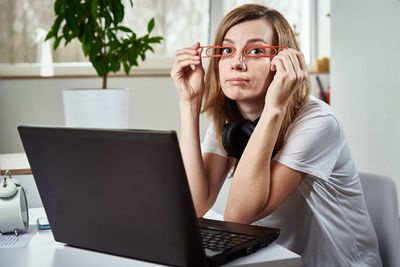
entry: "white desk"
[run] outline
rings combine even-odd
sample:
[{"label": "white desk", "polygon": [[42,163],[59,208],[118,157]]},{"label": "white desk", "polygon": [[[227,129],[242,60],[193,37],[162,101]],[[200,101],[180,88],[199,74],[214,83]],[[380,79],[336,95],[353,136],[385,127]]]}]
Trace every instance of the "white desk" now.
[{"label": "white desk", "polygon": [[[51,230],[41,230],[36,233],[26,248],[22,248],[0,249],[0,266],[3,267],[67,267],[83,266],[88,267],[105,267],[113,266],[124,267],[139,266],[154,267],[162,265],[140,261],[128,258],[111,255],[67,246],[63,243],[55,242]],[[273,244],[261,250],[244,258],[240,258],[224,266],[250,266],[254,267],[265,266],[293,267],[302,265],[300,256],[276,244]],[[43,208],[30,209],[30,221],[31,227],[36,227],[36,218],[45,217],[45,213]]]}]

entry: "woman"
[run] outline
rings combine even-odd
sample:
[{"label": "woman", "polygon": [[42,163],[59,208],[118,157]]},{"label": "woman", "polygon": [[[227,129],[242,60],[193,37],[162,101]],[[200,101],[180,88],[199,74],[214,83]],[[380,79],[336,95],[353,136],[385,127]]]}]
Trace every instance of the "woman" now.
[{"label": "woman", "polygon": [[[211,208],[229,171],[235,168],[224,216],[224,220],[245,223],[254,223],[281,228],[282,232],[277,242],[287,248],[301,255],[305,266],[381,266],[375,233],[366,208],[358,175],[342,128],[331,108],[324,103],[311,96],[306,64],[290,26],[280,13],[262,6],[250,4],[239,7],[230,12],[221,22],[217,31],[214,44],[223,47],[217,50],[220,56],[211,58],[205,80],[202,59],[203,49],[198,42],[191,47],[178,50],[171,74],[180,97],[181,128],[180,141],[182,155],[197,215],[201,217]],[[248,140],[239,139],[226,140],[231,125],[243,122],[255,128]],[[204,147],[201,153],[199,131],[199,117],[202,105],[212,121],[204,140]],[[235,141],[244,143],[244,150],[236,154]],[[288,49],[275,48],[264,48],[264,46],[280,46]],[[238,158],[234,161],[227,153]],[[275,49],[280,52],[273,57]],[[233,152],[229,152],[230,146],[234,147]]]}]

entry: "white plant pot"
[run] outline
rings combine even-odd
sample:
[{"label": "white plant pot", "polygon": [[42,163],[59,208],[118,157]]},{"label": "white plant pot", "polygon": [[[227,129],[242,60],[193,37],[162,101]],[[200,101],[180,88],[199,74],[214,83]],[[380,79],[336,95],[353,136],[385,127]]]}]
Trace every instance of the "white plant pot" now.
[{"label": "white plant pot", "polygon": [[63,90],[64,113],[65,119],[65,123],[67,127],[98,128],[128,128],[129,100],[129,89],[125,88],[117,89],[67,89]]}]

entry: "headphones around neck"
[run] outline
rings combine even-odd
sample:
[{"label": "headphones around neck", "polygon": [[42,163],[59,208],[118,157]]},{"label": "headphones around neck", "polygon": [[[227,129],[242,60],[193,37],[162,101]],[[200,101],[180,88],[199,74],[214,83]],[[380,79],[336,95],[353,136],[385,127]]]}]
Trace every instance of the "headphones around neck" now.
[{"label": "headphones around neck", "polygon": [[[239,160],[240,159],[245,148],[251,135],[259,120],[259,118],[254,121],[246,120],[248,119],[235,120],[225,124],[223,127],[222,139],[222,143],[229,156],[235,158]],[[275,148],[272,154],[272,159],[275,155],[276,151]]]}]

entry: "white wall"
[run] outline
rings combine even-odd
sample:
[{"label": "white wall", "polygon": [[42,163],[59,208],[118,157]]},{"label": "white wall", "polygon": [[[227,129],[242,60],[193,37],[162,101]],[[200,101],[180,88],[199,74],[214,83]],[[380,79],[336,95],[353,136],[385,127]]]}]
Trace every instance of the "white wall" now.
[{"label": "white wall", "polygon": [[332,104],[344,125],[358,169],[387,175],[392,177],[396,180],[398,192],[400,191],[400,65],[400,0],[333,0],[331,4],[331,92]]},{"label": "white wall", "polygon": [[[23,148],[18,135],[17,126],[22,124],[39,125],[53,125],[64,126],[64,121],[62,95],[62,90],[68,88],[93,88],[101,86],[101,80],[98,78],[82,78],[78,79],[32,79],[10,80],[0,80],[0,154],[7,153],[23,152]],[[133,78],[109,78],[109,87],[117,87],[130,88],[130,104],[129,127],[139,129],[151,129],[174,130],[178,132],[180,124],[178,98],[172,79],[169,77],[137,77]],[[208,119],[202,118],[201,123],[201,136],[204,135],[208,123]]]},{"label": "white wall", "polygon": [[[64,126],[64,120],[62,90],[70,88],[92,88],[99,87],[102,81],[98,78],[75,78],[73,79],[24,79],[0,80],[0,153],[10,153],[23,152],[23,148],[17,132],[17,126],[24,124],[37,125],[49,125]],[[163,77],[109,78],[109,87],[130,88],[130,103],[129,128],[146,129],[176,130],[179,134],[180,123],[178,96],[170,76]],[[200,123],[200,135],[202,139],[209,122],[207,118],[203,113]],[[329,82],[329,76],[321,73],[320,77],[325,89]],[[311,79],[314,94],[317,94],[315,75],[312,75]]]},{"label": "white wall", "polygon": [[330,57],[330,42],[331,34],[330,29],[331,31],[330,9],[330,4],[331,0],[315,0],[317,12],[316,16],[317,16],[315,25],[315,29],[317,33],[317,44],[314,44],[316,48],[315,55],[318,59],[325,57]]}]

